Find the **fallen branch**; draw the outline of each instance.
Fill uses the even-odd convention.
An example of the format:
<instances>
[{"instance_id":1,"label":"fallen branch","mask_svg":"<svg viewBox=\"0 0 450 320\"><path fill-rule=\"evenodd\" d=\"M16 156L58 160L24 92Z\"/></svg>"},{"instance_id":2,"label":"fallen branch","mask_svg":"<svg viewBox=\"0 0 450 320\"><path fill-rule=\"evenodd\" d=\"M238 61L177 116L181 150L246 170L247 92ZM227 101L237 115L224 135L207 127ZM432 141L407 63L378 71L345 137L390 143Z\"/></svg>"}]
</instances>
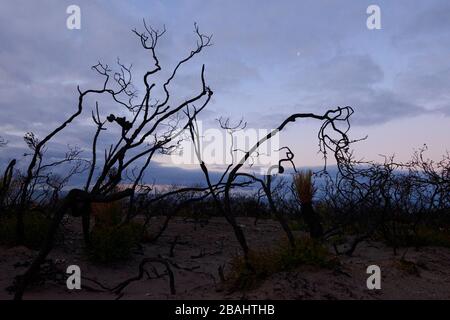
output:
<instances>
[{"instance_id":1,"label":"fallen branch","mask_svg":"<svg viewBox=\"0 0 450 320\"><path fill-rule=\"evenodd\" d=\"M146 271L144 267L148 263L158 263L163 264L166 268L167 273L169 276L169 280L170 292L172 295L176 294L175 285L174 275L171 269L169 263L165 259L155 258L144 258L139 265L139 271L138 275L132 278L128 279L111 289L111 291L118 295L130 284L135 281L138 281L142 279Z\"/></svg>"}]
</instances>

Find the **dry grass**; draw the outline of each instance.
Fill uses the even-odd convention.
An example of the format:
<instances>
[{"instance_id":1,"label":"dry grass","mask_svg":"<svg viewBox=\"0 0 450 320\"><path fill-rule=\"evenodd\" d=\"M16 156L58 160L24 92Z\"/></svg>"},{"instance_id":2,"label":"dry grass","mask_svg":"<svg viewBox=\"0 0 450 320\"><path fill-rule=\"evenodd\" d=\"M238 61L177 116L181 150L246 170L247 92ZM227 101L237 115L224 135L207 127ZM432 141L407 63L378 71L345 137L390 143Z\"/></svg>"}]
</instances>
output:
<instances>
[{"instance_id":1,"label":"dry grass","mask_svg":"<svg viewBox=\"0 0 450 320\"><path fill-rule=\"evenodd\" d=\"M313 182L312 176L313 174L311 170L302 171L294 175L294 183L297 196L301 203L311 203L313 199L316 189Z\"/></svg>"}]
</instances>

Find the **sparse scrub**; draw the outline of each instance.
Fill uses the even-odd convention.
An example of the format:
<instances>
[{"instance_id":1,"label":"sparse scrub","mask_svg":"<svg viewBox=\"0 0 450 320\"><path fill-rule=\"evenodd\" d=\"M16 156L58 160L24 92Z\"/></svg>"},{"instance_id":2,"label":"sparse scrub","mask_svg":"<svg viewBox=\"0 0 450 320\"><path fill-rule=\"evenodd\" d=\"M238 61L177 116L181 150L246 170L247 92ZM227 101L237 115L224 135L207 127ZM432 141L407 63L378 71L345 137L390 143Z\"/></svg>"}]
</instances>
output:
<instances>
[{"instance_id":1,"label":"sparse scrub","mask_svg":"<svg viewBox=\"0 0 450 320\"><path fill-rule=\"evenodd\" d=\"M242 256L237 257L231 262L232 267L227 281L231 290L241 290L243 291L255 288L263 281L275 273L289 271L294 269L302 265L306 265L321 268L325 268L334 266L336 261L325 247L314 239L306 238L303 237L296 239L296 245L294 248L290 247L286 240L281 241L275 248L268 250L251 251L249 257L249 261L251 268L248 268Z\"/></svg>"},{"instance_id":2,"label":"sparse scrub","mask_svg":"<svg viewBox=\"0 0 450 320\"><path fill-rule=\"evenodd\" d=\"M120 226L94 226L91 236L92 238L92 244L89 250L89 257L96 262L103 263L119 261L128 259L131 255L133 250L139 242L142 234L142 225L131 221L130 223Z\"/></svg>"},{"instance_id":3,"label":"sparse scrub","mask_svg":"<svg viewBox=\"0 0 450 320\"><path fill-rule=\"evenodd\" d=\"M95 219L95 224L91 233L91 244L88 249L89 256L93 261L101 263L111 262L125 260L131 256L132 250L138 244L142 237L143 233L143 225L132 221L125 224L121 224L122 220L124 216L121 202L115 201L116 202L94 204L92 207L92 212Z\"/></svg>"},{"instance_id":4,"label":"sparse scrub","mask_svg":"<svg viewBox=\"0 0 450 320\"><path fill-rule=\"evenodd\" d=\"M418 226L414 232L410 226L408 230L397 236L396 241L396 245L400 247L421 247L430 246L443 247L450 248L450 230L444 227L438 228L440 227ZM393 245L389 239L385 242L391 246Z\"/></svg>"},{"instance_id":5,"label":"sparse scrub","mask_svg":"<svg viewBox=\"0 0 450 320\"><path fill-rule=\"evenodd\" d=\"M289 226L292 231L307 231L308 229L306 225L301 221L300 221L297 219L291 219L291 221L289 221Z\"/></svg>"},{"instance_id":6,"label":"sparse scrub","mask_svg":"<svg viewBox=\"0 0 450 320\"><path fill-rule=\"evenodd\" d=\"M51 221L46 215L40 212L32 211L34 212L27 212L24 218L24 224L25 232L23 244L32 249L38 249L46 237ZM10 246L16 245L16 233L17 219L16 215L5 215L0 220L0 243Z\"/></svg>"}]
</instances>

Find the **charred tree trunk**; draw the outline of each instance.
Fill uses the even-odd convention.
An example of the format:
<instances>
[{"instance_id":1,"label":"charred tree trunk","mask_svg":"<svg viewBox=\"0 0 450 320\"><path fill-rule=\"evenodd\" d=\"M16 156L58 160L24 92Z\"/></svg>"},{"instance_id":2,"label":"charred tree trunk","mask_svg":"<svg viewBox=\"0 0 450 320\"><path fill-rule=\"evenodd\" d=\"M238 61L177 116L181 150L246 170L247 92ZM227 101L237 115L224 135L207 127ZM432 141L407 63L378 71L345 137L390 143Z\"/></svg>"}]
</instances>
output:
<instances>
[{"instance_id":1,"label":"charred tree trunk","mask_svg":"<svg viewBox=\"0 0 450 320\"><path fill-rule=\"evenodd\" d=\"M287 222L284 217L279 211L276 207L270 192L270 190L266 190L266 192L271 210L275 215L277 219L282 227L288 238L289 243L292 248L295 248L295 238Z\"/></svg>"},{"instance_id":2,"label":"charred tree trunk","mask_svg":"<svg viewBox=\"0 0 450 320\"><path fill-rule=\"evenodd\" d=\"M90 235L90 216L91 218L89 207L88 210L85 211L82 216L82 225L84 241L87 248L91 246Z\"/></svg>"},{"instance_id":3,"label":"charred tree trunk","mask_svg":"<svg viewBox=\"0 0 450 320\"><path fill-rule=\"evenodd\" d=\"M315 211L312 205L312 203L302 203L301 206L301 210L303 218L308 227L311 238L316 239L321 239L323 236L323 229L321 221L319 214Z\"/></svg>"},{"instance_id":4,"label":"charred tree trunk","mask_svg":"<svg viewBox=\"0 0 450 320\"><path fill-rule=\"evenodd\" d=\"M82 219L82 225L83 237L86 247L90 247L90 228L91 206L91 202L86 200L80 200L80 201L72 203L70 208L71 210L71 215L74 217L81 217ZM85 194L89 194L85 191L84 190Z\"/></svg>"},{"instance_id":5,"label":"charred tree trunk","mask_svg":"<svg viewBox=\"0 0 450 320\"><path fill-rule=\"evenodd\" d=\"M16 161L14 158L8 165L3 176L3 180L1 185L0 186L0 208L4 209L5 203L5 199L9 190L12 179L13 171Z\"/></svg>"}]
</instances>

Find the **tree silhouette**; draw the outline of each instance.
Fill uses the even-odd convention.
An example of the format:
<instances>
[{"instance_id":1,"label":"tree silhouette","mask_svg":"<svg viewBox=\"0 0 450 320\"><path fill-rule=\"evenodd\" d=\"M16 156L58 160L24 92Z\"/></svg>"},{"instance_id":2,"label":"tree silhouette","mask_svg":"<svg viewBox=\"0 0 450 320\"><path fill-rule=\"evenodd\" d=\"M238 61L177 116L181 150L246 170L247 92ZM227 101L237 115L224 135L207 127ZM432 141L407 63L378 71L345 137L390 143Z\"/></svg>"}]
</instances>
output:
<instances>
[{"instance_id":1,"label":"tree silhouette","mask_svg":"<svg viewBox=\"0 0 450 320\"><path fill-rule=\"evenodd\" d=\"M90 244L89 234L90 220L90 204L94 202L109 202L129 197L129 217L133 217L135 193L146 169L155 155L159 153L167 154L176 149L180 133L179 128L187 128L194 117L204 109L210 100L213 92L205 83L205 65L201 68L199 80L201 84L201 91L175 106L169 104L169 100L172 95L170 85L180 68L205 48L211 45L211 37L201 33L196 23L193 29L197 38L196 47L176 64L166 81L161 85L164 92L162 99L154 99L152 90L157 86L155 82L151 83L152 77L162 70L157 56L156 49L159 40L165 33L167 29L157 30L149 26L144 22L145 31L139 32L134 28L133 33L137 35L143 48L149 51L154 64L145 74L143 80L145 91L143 96L139 96L133 86L131 66L126 66L117 60L118 71L114 72L109 65L99 62L91 68L103 78L103 84L98 88L83 90L78 86L78 106L76 111L60 125L40 141L31 133L26 136L25 140L32 151L32 157L23 180L17 214L17 239L20 244L23 240L24 232L23 217L27 209L28 200L34 191L33 182L41 169L44 158L43 151L47 142L64 129L85 110L85 101L87 97L108 96L119 106L129 113L129 119L111 114L103 121L100 114L98 101L91 116L97 129L93 137L92 152L88 174L84 189L72 189L60 203L54 214L52 223L47 238L40 252L25 274L19 278L15 298L20 300L25 289L52 248L55 234L64 215L69 211L75 216L82 216L83 233L86 245ZM106 121L116 124L121 128L121 132L109 149L105 149L103 162L99 164L97 145L99 136L107 129L105 125ZM120 190L119 185L130 170L132 175L129 187ZM183 111L191 105L199 103L191 117L185 117Z\"/></svg>"}]
</instances>

